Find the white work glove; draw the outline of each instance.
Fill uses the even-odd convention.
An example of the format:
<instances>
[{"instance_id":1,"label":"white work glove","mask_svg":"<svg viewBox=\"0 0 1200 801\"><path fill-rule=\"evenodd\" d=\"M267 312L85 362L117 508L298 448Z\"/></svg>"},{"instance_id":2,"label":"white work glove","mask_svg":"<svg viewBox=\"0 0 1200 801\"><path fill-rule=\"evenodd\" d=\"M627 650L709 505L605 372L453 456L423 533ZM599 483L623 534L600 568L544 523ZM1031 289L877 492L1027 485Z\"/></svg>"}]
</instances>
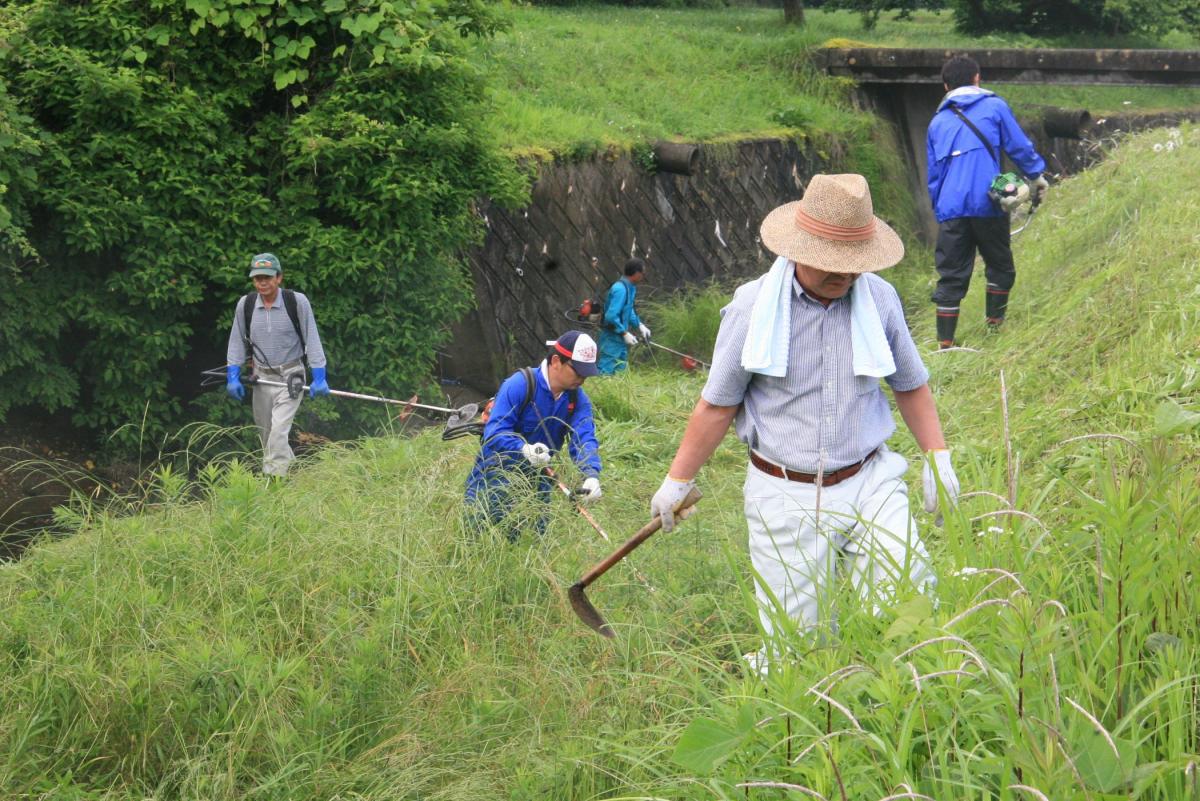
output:
<instances>
[{"instance_id":1,"label":"white work glove","mask_svg":"<svg viewBox=\"0 0 1200 801\"><path fill-rule=\"evenodd\" d=\"M651 330L644 324L639 324L639 331L644 341L649 342L651 335Z\"/></svg>"},{"instance_id":2,"label":"white work glove","mask_svg":"<svg viewBox=\"0 0 1200 801\"><path fill-rule=\"evenodd\" d=\"M936 449L927 452L923 472L923 490L924 508L926 512L933 513L938 512L938 482L939 478L945 493L949 506L955 506L960 490L960 483L953 469L950 451L945 449Z\"/></svg>"},{"instance_id":3,"label":"white work glove","mask_svg":"<svg viewBox=\"0 0 1200 801\"><path fill-rule=\"evenodd\" d=\"M694 481L683 481L672 478L668 475L652 499L650 505L651 517L660 516L662 523L662 531L669 532L673 529L676 520L675 511L679 506L694 486ZM691 511L691 507L679 515L679 519L684 519Z\"/></svg>"},{"instance_id":4,"label":"white work glove","mask_svg":"<svg viewBox=\"0 0 1200 801\"><path fill-rule=\"evenodd\" d=\"M623 335L623 339L626 345L632 347L637 345L638 341L636 337L630 332L626 331Z\"/></svg>"},{"instance_id":5,"label":"white work glove","mask_svg":"<svg viewBox=\"0 0 1200 801\"><path fill-rule=\"evenodd\" d=\"M581 484L576 496L583 504L590 504L596 501L602 497L602 493L598 477L588 477Z\"/></svg>"},{"instance_id":6,"label":"white work glove","mask_svg":"<svg viewBox=\"0 0 1200 801\"><path fill-rule=\"evenodd\" d=\"M522 452L526 459L535 467L543 467L549 464L552 458L550 450L546 444L542 443L527 443L522 448Z\"/></svg>"},{"instance_id":7,"label":"white work glove","mask_svg":"<svg viewBox=\"0 0 1200 801\"><path fill-rule=\"evenodd\" d=\"M1049 187L1049 184L1043 173L1031 182L1031 188L1033 203L1037 205L1041 203Z\"/></svg>"}]
</instances>

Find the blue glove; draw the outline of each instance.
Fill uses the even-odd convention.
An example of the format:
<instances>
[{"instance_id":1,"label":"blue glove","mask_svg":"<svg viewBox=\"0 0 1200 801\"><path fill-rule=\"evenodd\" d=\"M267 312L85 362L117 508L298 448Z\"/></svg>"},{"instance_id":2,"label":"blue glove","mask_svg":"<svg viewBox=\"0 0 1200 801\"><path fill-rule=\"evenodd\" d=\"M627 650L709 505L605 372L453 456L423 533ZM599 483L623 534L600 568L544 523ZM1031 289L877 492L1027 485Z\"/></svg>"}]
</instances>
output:
<instances>
[{"instance_id":1,"label":"blue glove","mask_svg":"<svg viewBox=\"0 0 1200 801\"><path fill-rule=\"evenodd\" d=\"M240 401L244 399L245 389L240 379L241 365L227 365L227 380L226 389L228 394L234 399Z\"/></svg>"},{"instance_id":2,"label":"blue glove","mask_svg":"<svg viewBox=\"0 0 1200 801\"><path fill-rule=\"evenodd\" d=\"M326 380L326 368L322 367L314 367L312 370L312 380L310 386L310 397L314 398L319 395L329 395L330 389Z\"/></svg>"}]
</instances>

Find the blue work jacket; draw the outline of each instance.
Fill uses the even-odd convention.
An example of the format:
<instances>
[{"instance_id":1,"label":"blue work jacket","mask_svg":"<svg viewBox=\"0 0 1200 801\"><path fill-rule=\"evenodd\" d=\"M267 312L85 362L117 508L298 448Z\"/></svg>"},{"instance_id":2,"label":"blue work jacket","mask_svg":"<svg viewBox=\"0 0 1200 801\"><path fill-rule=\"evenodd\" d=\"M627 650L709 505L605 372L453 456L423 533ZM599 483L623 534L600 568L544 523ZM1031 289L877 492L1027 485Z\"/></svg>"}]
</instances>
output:
<instances>
[{"instance_id":1,"label":"blue work jacket","mask_svg":"<svg viewBox=\"0 0 1200 801\"><path fill-rule=\"evenodd\" d=\"M994 177L1001 172L1000 166L974 132L950 108L956 105L988 140L997 156L1003 151L1027 178L1035 180L1045 169L1045 163L1017 122L1006 102L992 92L972 86L952 90L942 101L928 128L927 145L928 189L938 223L962 217L999 217L1005 214L989 197L987 192Z\"/></svg>"},{"instance_id":2,"label":"blue work jacket","mask_svg":"<svg viewBox=\"0 0 1200 801\"><path fill-rule=\"evenodd\" d=\"M632 333L637 332L641 324L640 320L635 310L635 303L637 291L636 285L623 276L611 286L605 302L604 319L604 327L611 332L619 335L628 331Z\"/></svg>"},{"instance_id":3,"label":"blue work jacket","mask_svg":"<svg viewBox=\"0 0 1200 801\"><path fill-rule=\"evenodd\" d=\"M504 381L496 395L493 407L483 433L481 447L467 481L466 496L471 501L482 489L508 484L508 471L519 470L532 479L538 471L523 455L522 448L526 443L544 443L556 454L566 442L571 457L585 475L599 477L601 466L591 401L581 387L577 392L576 407L568 425L568 408L571 392L564 392L555 400L544 375L545 361L542 366L532 369L535 385L533 398L518 419L518 413L527 393L527 384L523 373L518 371Z\"/></svg>"}]
</instances>

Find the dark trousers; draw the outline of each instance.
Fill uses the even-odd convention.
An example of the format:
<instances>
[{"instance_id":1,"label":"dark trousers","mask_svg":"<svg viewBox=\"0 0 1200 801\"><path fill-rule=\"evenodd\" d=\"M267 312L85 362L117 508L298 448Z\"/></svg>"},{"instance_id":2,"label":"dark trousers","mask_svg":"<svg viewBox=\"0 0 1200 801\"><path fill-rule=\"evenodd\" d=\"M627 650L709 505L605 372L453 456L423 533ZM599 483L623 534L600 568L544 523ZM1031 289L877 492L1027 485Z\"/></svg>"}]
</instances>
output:
<instances>
[{"instance_id":1,"label":"dark trousers","mask_svg":"<svg viewBox=\"0 0 1200 801\"><path fill-rule=\"evenodd\" d=\"M932 299L938 305L957 306L967 293L977 250L984 260L988 287L1006 295L1015 282L1015 267L1012 256L1009 220L1007 216L996 217L967 217L953 219L940 223L935 254L935 264L939 277Z\"/></svg>"}]
</instances>

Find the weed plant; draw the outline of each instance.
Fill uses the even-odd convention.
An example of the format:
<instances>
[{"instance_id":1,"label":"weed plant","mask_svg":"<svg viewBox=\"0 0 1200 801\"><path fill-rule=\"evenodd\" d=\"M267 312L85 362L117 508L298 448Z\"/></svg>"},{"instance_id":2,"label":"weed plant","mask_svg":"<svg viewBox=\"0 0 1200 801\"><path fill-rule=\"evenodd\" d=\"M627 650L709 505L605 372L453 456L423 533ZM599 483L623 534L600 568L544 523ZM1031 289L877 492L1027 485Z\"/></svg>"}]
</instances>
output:
<instances>
[{"instance_id":1,"label":"weed plant","mask_svg":"<svg viewBox=\"0 0 1200 801\"><path fill-rule=\"evenodd\" d=\"M74 537L41 542L0 574L0 797L65 799L869 799L1191 799L1197 796L1199 659L1195 581L1200 510L1196 439L1200 345L1200 242L1196 240L1200 130L1137 136L1090 173L1056 187L1017 245L1018 281L1005 331L985 337L980 285L964 303L963 350L926 354L965 495L941 528L918 515L939 576L936 602L911 594L876 617L847 593L834 598L841 628L821 641L785 634L774 644L787 654L765 679L746 673L738 656L760 645L741 509L744 449L729 437L700 476L701 509L672 533L655 537L587 591L619 635L604 641L574 619L564 589L646 521L646 503L666 469L704 374L640 364L617 378L591 380L605 462L603 500L592 510L610 543L556 495L546 536L508 543L499 531L467 532L459 523L463 482L475 451L472 440L440 441L435 432L329 447L307 459L286 483L268 487L235 457L191 487L163 478L157 502L135 516L87 513ZM916 273L899 275L920 343L934 342L927 290ZM915 458L909 437L897 434L892 445ZM664 341L673 341L675 318L658 326Z\"/></svg>"}]
</instances>

